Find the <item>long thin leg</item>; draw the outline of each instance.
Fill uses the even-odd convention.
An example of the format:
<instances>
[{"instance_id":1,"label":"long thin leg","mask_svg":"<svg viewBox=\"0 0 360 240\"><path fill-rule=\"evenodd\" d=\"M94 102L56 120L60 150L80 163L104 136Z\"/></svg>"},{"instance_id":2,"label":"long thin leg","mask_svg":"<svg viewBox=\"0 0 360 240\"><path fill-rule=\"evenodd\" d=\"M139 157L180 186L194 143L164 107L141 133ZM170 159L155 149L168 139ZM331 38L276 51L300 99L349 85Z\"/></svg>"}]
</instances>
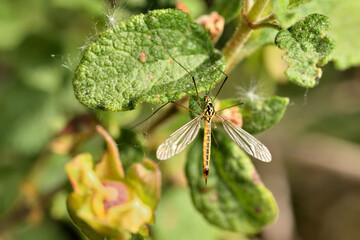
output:
<instances>
[{"instance_id":1,"label":"long thin leg","mask_svg":"<svg viewBox=\"0 0 360 240\"><path fill-rule=\"evenodd\" d=\"M217 97L223 86L227 80L228 79L228 75L217 67L211 60L209 48L208 43L209 45L209 40L206 45L207 47L209 57L210 61L211 64L219 71L225 76L225 78L222 83L213 100L213 103Z\"/></svg>"},{"instance_id":2,"label":"long thin leg","mask_svg":"<svg viewBox=\"0 0 360 240\"><path fill-rule=\"evenodd\" d=\"M228 78L228 75L222 71L214 65L216 69L217 69L221 72L226 76L221 85L214 98L213 101L214 102L218 95L224 85Z\"/></svg>"},{"instance_id":3,"label":"long thin leg","mask_svg":"<svg viewBox=\"0 0 360 240\"><path fill-rule=\"evenodd\" d=\"M198 115L199 115L201 114L195 111L180 104L173 101L170 101L170 102L175 104L179 106L192 112Z\"/></svg>"},{"instance_id":4,"label":"long thin leg","mask_svg":"<svg viewBox=\"0 0 360 240\"><path fill-rule=\"evenodd\" d=\"M140 122L130 127L131 128L135 128L143 123L149 119L154 115L161 109L167 105L168 104L173 102L171 101L170 101L166 103L160 107L155 111L148 117Z\"/></svg>"},{"instance_id":5,"label":"long thin leg","mask_svg":"<svg viewBox=\"0 0 360 240\"><path fill-rule=\"evenodd\" d=\"M199 115L201 114L197 112L182 105L174 101L170 101L166 103L160 107L155 111L148 117L140 122L130 127L133 128L134 128L140 125L149 119L154 115L161 109L167 105L167 104L172 103L183 108L187 109L187 110L192 112L198 115Z\"/></svg>"},{"instance_id":6,"label":"long thin leg","mask_svg":"<svg viewBox=\"0 0 360 240\"><path fill-rule=\"evenodd\" d=\"M155 27L157 34L161 40L162 43L165 49L169 55L172 59L173 60L189 74L192 78L192 80L194 84L197 95L198 101L201 108L203 108L202 107L198 91L195 79L193 75L179 62L170 54L170 52L167 47L163 39L159 33L158 29ZM150 15L148 15L146 16L153 22Z\"/></svg>"}]
</instances>

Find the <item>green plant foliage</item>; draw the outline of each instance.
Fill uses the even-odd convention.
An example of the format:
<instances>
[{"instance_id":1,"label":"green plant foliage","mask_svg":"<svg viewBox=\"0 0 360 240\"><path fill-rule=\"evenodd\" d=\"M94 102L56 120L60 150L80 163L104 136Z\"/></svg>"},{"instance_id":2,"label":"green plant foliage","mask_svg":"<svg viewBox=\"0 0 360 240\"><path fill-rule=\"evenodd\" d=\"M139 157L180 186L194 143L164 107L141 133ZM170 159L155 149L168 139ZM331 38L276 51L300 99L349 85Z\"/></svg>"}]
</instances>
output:
<instances>
[{"instance_id":1,"label":"green plant foliage","mask_svg":"<svg viewBox=\"0 0 360 240\"><path fill-rule=\"evenodd\" d=\"M139 163L143 161L144 155L144 142L140 134L136 131L132 129L122 128L118 139L116 139L117 145L118 146L121 157L123 167L126 169L132 164L136 162Z\"/></svg>"},{"instance_id":2,"label":"green plant foliage","mask_svg":"<svg viewBox=\"0 0 360 240\"><path fill-rule=\"evenodd\" d=\"M310 87L314 87L321 76L322 72L319 66L323 66L331 59L335 49L335 44L332 39L325 35L325 33L330 27L330 21L328 17L320 14L312 14L296 23L295 25L288 29L279 31L275 39L276 45L281 49L287 50L284 58L287 62L289 66L285 73L289 80L300 86L309 88Z\"/></svg>"},{"instance_id":3,"label":"green plant foliage","mask_svg":"<svg viewBox=\"0 0 360 240\"><path fill-rule=\"evenodd\" d=\"M221 102L221 108L233 105L242 101L245 104L238 106L238 112L241 113L243 125L242 126L243 129L252 134L257 133L264 131L272 126L278 122L282 117L286 109L289 102L288 98L275 96L263 100L257 99L249 100L251 99L237 100L230 100Z\"/></svg>"},{"instance_id":4,"label":"green plant foliage","mask_svg":"<svg viewBox=\"0 0 360 240\"><path fill-rule=\"evenodd\" d=\"M166 240L173 239L175 235L177 239L203 239L214 240L218 239L237 240L247 240L249 239L238 234L231 234L235 237L230 237L228 231L226 237L223 236L225 231L211 224L197 211L192 203L191 197L188 190L182 187L175 187L173 186L162 194L161 202L156 211L156 224L151 228L154 240Z\"/></svg>"},{"instance_id":5,"label":"green plant foliage","mask_svg":"<svg viewBox=\"0 0 360 240\"><path fill-rule=\"evenodd\" d=\"M205 186L202 171L202 140L197 138L189 151L186 166L186 171L193 202L195 206L207 220L221 228L246 234L252 234L256 233L263 227L274 220L277 215L277 207L274 198L271 193L262 183L251 161L248 157L225 133L217 132L216 137L219 147L210 164L210 171L207 186Z\"/></svg>"},{"instance_id":6,"label":"green plant foliage","mask_svg":"<svg viewBox=\"0 0 360 240\"><path fill-rule=\"evenodd\" d=\"M225 22L227 23L234 19L241 11L242 1L238 0L219 0L217 1L216 1L212 8L213 11L217 11L221 16L225 18Z\"/></svg>"},{"instance_id":7,"label":"green plant foliage","mask_svg":"<svg viewBox=\"0 0 360 240\"><path fill-rule=\"evenodd\" d=\"M355 49L360 49L360 41L357 40L360 33L360 29L356 26L360 26L360 15L355 13L360 12L360 1L346 0L341 1L333 0L294 1L284 0L279 0L275 2L276 15L282 26L287 27L292 25L297 18L301 18L313 13L318 13L323 14L329 17L332 24L332 28L329 34L335 41L337 45L333 58L336 67L342 70L360 64L360 56ZM285 17L290 15L293 17Z\"/></svg>"},{"instance_id":8,"label":"green plant foliage","mask_svg":"<svg viewBox=\"0 0 360 240\"><path fill-rule=\"evenodd\" d=\"M147 236L145 237L139 234L132 234L131 239L132 240L150 240L153 239L149 236Z\"/></svg>"},{"instance_id":9,"label":"green plant foliage","mask_svg":"<svg viewBox=\"0 0 360 240\"><path fill-rule=\"evenodd\" d=\"M264 131L272 126L278 122L282 117L286 109L289 102L288 98L274 96L264 100L256 99L248 99L226 100L221 101L220 108L221 109L234 105L238 103L243 102L244 104L237 107L238 111L242 115L243 129L252 134ZM189 108L198 112L198 113L202 113L203 110L199 107L198 101L196 96L191 96L189 102ZM190 117L193 119L198 115L190 111ZM203 107L205 105L202 100Z\"/></svg>"},{"instance_id":10,"label":"green plant foliage","mask_svg":"<svg viewBox=\"0 0 360 240\"><path fill-rule=\"evenodd\" d=\"M24 174L25 171L17 166L7 166L7 164L2 163L0 166L0 195L2 196L0 199L0 215L5 217L5 213L9 211L16 201L17 193L18 195L18 190L22 182L22 178L25 173Z\"/></svg>"},{"instance_id":11,"label":"green plant foliage","mask_svg":"<svg viewBox=\"0 0 360 240\"><path fill-rule=\"evenodd\" d=\"M57 240L72 239L73 237L69 232L63 231L63 229L59 226L59 222L55 221L48 217L44 217L41 222L40 222L35 225L28 224L24 223L19 224L18 228L14 229L13 232L13 239L19 240L40 239L48 239ZM100 240L102 239L98 239L96 240ZM96 239L91 239L94 240Z\"/></svg>"},{"instance_id":12,"label":"green plant foliage","mask_svg":"<svg viewBox=\"0 0 360 240\"><path fill-rule=\"evenodd\" d=\"M358 38L360 34L360 15L356 13L360 13L360 1L345 0L341 1L331 0L317 0L301 6L298 10L302 16L315 12L323 14L329 17L332 23L332 28L329 34L336 42L336 51L333 57L336 67L342 70L346 69L352 66L360 65L360 56L357 51L360 47L360 42Z\"/></svg>"},{"instance_id":13,"label":"green plant foliage","mask_svg":"<svg viewBox=\"0 0 360 240\"><path fill-rule=\"evenodd\" d=\"M289 3L288 8L291 9L303 4L313 1L314 0L288 0Z\"/></svg>"},{"instance_id":14,"label":"green plant foliage","mask_svg":"<svg viewBox=\"0 0 360 240\"><path fill-rule=\"evenodd\" d=\"M189 99L189 108L194 111L201 114L203 111L204 110L200 107L197 95L191 95ZM191 119L193 119L198 116L197 114L191 111L189 111L189 112ZM200 102L202 105L203 108L206 105L204 100L201 96L200 98Z\"/></svg>"},{"instance_id":15,"label":"green plant foliage","mask_svg":"<svg viewBox=\"0 0 360 240\"><path fill-rule=\"evenodd\" d=\"M189 16L180 10L167 9L149 12L149 16L143 15L137 15L128 20L121 23L101 34L97 40L88 46L81 61L76 70L73 82L75 94L79 101L89 107L109 111L120 111L134 109L135 105L140 102L163 103L181 98L187 94L194 94L195 90L190 75L178 64L173 61L165 48L169 50L172 56L194 75L197 80L199 92L213 88L215 83L220 79L222 74L210 65L214 63L224 70L223 57L214 51L207 34L203 27L190 21Z\"/></svg>"},{"instance_id":16,"label":"green plant foliage","mask_svg":"<svg viewBox=\"0 0 360 240\"><path fill-rule=\"evenodd\" d=\"M97 125L96 129L104 138L107 144L107 150L103 155L101 160L94 166L93 160L91 154L87 153L80 154L67 163L65 167L66 172L74 190L69 196L67 200L67 208L72 219L82 232L91 239L100 239L97 233L116 239L131 239L131 233L135 234L148 235L148 230L145 224L154 223L154 212L160 197L161 185L161 174L157 164L148 159L144 159L143 163L134 163L127 170L125 176L116 144L107 132L101 127Z\"/></svg>"},{"instance_id":17,"label":"green plant foliage","mask_svg":"<svg viewBox=\"0 0 360 240\"><path fill-rule=\"evenodd\" d=\"M289 0L274 0L270 3L272 3L274 11L276 15L276 19L281 23L282 27L286 28L289 27L295 23L297 18L298 14L289 9Z\"/></svg>"},{"instance_id":18,"label":"green plant foliage","mask_svg":"<svg viewBox=\"0 0 360 240\"><path fill-rule=\"evenodd\" d=\"M322 66L331 60L338 70L360 65L360 27L360 0L253 0L247 18L262 25L253 28L241 21L241 6L246 0L180 1L190 14L174 9L149 11L149 9L173 8L178 0L146 1L142 0L112 1L88 0L19 0L14 1L0 1L0 110L0 150L2 154L0 165L0 238L23 240L30 239L84 239L101 240L130 239L134 240L193 239L247 239L249 234L257 234L277 216L277 207L271 192L263 185L248 156L229 137L215 117L213 128L219 147L213 142L208 184L205 185L202 170L202 131L184 152L161 164L148 160L145 156L153 156L159 144L169 135L189 119L185 110L168 105L142 126L146 137L141 136L139 129L127 128L155 111L149 104L139 105L143 102L160 104L190 95L189 108L202 113L191 76L194 75L201 97L205 91L213 93L214 87L225 76L213 66L225 71L224 57L212 46L206 31L192 20L216 10L224 17L227 24L218 44L228 61L226 71L231 77L216 101L216 111L241 102L245 104L219 112L251 134L267 130L281 119L289 103L289 98L273 96L278 90L281 96L288 96L295 105L293 111L302 111L303 91L293 84L278 84L284 80L281 64L277 61L279 51L271 47L262 52L262 46L275 42L285 51L288 64L287 77L298 85L309 87L316 85ZM355 75L334 70L330 64L318 89L312 92L309 104L303 107L309 114L289 114L280 132L274 148L288 154L294 147L291 141L282 146L281 140L294 139L301 134L320 132L319 143L324 137L323 147L334 141L341 154L347 157L360 141L358 127L359 111ZM106 136L108 148L104 153L104 141L94 133L94 128L100 122L116 140ZM265 99L256 95L256 90L241 88L253 79L261 80L261 92L272 96ZM290 177L282 180L298 194L297 183L291 169L285 169ZM295 147L311 158L311 149L300 138ZM303 225L294 208L296 227L303 236ZM224 96L240 96L239 100L219 100ZM137 110L129 112L90 111L87 107L109 111ZM186 161L187 179L183 175L182 168ZM68 165L69 183L63 168ZM266 166L273 171L273 163ZM190 111L191 118L198 115ZM325 195L317 199L329 199ZM347 232L337 227L341 233Z\"/></svg>"},{"instance_id":19,"label":"green plant foliage","mask_svg":"<svg viewBox=\"0 0 360 240\"><path fill-rule=\"evenodd\" d=\"M261 132L269 128L279 121L282 117L286 109L289 102L288 98L279 97L275 96L269 98L264 101L256 100L249 104L245 104L241 112L243 119L243 129L252 134L256 133Z\"/></svg>"}]
</instances>

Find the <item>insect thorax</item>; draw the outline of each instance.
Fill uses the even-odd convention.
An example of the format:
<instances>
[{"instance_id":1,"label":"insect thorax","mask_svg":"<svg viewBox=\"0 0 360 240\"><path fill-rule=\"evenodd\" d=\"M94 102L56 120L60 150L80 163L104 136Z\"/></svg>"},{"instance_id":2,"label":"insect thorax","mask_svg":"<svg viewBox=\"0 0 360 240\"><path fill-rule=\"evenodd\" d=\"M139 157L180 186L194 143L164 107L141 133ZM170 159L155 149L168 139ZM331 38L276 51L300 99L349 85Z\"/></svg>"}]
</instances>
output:
<instances>
[{"instance_id":1,"label":"insect thorax","mask_svg":"<svg viewBox=\"0 0 360 240\"><path fill-rule=\"evenodd\" d=\"M215 113L215 110L213 105L209 97L206 97L204 98L206 103L204 110L204 117L207 122L210 122L213 117Z\"/></svg>"}]
</instances>

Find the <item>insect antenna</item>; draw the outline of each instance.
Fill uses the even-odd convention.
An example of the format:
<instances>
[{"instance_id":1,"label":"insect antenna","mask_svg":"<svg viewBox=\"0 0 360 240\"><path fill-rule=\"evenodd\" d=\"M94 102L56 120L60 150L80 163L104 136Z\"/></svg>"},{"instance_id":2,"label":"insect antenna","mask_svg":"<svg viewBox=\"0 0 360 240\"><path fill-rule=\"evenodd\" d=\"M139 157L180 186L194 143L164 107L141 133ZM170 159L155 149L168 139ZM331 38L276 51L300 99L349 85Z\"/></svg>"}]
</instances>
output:
<instances>
[{"instance_id":1,"label":"insect antenna","mask_svg":"<svg viewBox=\"0 0 360 240\"><path fill-rule=\"evenodd\" d=\"M189 74L192 78L192 80L194 84L198 100L200 107L202 107L198 91L196 83L195 78L185 67L172 56L159 32L156 26L153 24L155 27L155 31L156 31L164 47L168 54L171 58L174 61ZM147 14L147 16L150 20L153 23L154 23L152 19L151 20L151 16Z\"/></svg>"},{"instance_id":2,"label":"insect antenna","mask_svg":"<svg viewBox=\"0 0 360 240\"><path fill-rule=\"evenodd\" d=\"M207 90L206 91L206 95L207 97L210 93L210 91L211 89Z\"/></svg>"}]
</instances>

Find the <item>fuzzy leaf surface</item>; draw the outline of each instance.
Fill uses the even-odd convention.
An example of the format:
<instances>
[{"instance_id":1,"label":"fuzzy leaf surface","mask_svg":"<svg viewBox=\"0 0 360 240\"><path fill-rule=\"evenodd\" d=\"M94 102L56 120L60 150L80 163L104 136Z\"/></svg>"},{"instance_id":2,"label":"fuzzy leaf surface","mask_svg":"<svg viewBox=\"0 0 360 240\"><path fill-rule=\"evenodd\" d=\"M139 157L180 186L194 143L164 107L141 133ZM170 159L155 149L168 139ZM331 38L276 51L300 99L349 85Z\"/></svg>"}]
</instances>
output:
<instances>
[{"instance_id":1,"label":"fuzzy leaf surface","mask_svg":"<svg viewBox=\"0 0 360 240\"><path fill-rule=\"evenodd\" d=\"M241 111L243 118L243 129L252 134L256 133L261 132L269 128L278 122L282 117L286 109L289 102L288 98L279 97L275 96L270 98L269 98L264 101L255 101L249 105L245 105L245 108Z\"/></svg>"},{"instance_id":2,"label":"fuzzy leaf surface","mask_svg":"<svg viewBox=\"0 0 360 240\"><path fill-rule=\"evenodd\" d=\"M136 104L141 102L162 103L182 98L187 94L195 94L195 89L191 77L183 68L172 59L166 50L195 77L200 92L213 88L217 81L221 80L221 73L211 65L215 64L223 71L225 67L223 57L215 51L205 30L202 26L192 22L187 14L179 10L169 9L152 11L145 15L137 15L107 30L99 36L97 40L90 44L85 51L82 59L75 72L73 83L74 91L77 98L81 103L88 107L108 111L122 111L134 109Z\"/></svg>"},{"instance_id":3,"label":"fuzzy leaf surface","mask_svg":"<svg viewBox=\"0 0 360 240\"><path fill-rule=\"evenodd\" d=\"M360 11L360 1L346 0L341 1L333 0L318 0L314 1L300 0L276 0L274 3L274 8L276 11L276 16L282 26L286 27L290 26L298 19L313 13L318 13L323 14L329 17L333 26L329 32L329 36L335 40L337 46L333 58L335 65L338 69L343 70L353 66L358 66L360 63L360 55L357 53L360 48L360 41L358 41L358 37L360 34L360 15L358 14Z\"/></svg>"},{"instance_id":4,"label":"fuzzy leaf surface","mask_svg":"<svg viewBox=\"0 0 360 240\"><path fill-rule=\"evenodd\" d=\"M249 133L253 134L261 132L266 130L271 127L279 121L282 117L286 109L289 102L288 98L275 96L265 99L264 101L256 99L250 101L249 99L239 100L233 101L235 100L223 101L221 103L221 108L233 105L242 101L245 104L238 106L238 111L242 116L242 128Z\"/></svg>"},{"instance_id":5,"label":"fuzzy leaf surface","mask_svg":"<svg viewBox=\"0 0 360 240\"><path fill-rule=\"evenodd\" d=\"M284 74L289 78L289 80L300 86L308 88L313 87L317 84L317 80L321 77L322 71L320 67L324 65L331 60L335 49L335 42L324 33L330 28L330 21L328 17L320 14L312 14L301 20L288 29L286 30L282 30L276 35L275 42L280 49L284 49L286 53L284 57L288 64L288 67Z\"/></svg>"},{"instance_id":6,"label":"fuzzy leaf surface","mask_svg":"<svg viewBox=\"0 0 360 240\"><path fill-rule=\"evenodd\" d=\"M205 187L202 171L202 139L197 137L189 152L186 167L186 172L194 205L209 222L223 229L248 234L253 234L258 232L266 225L275 220L278 211L275 200L271 192L262 183L249 157L224 133L217 131L216 136L219 146L215 157L210 165L210 171L207 185Z\"/></svg>"}]
</instances>

